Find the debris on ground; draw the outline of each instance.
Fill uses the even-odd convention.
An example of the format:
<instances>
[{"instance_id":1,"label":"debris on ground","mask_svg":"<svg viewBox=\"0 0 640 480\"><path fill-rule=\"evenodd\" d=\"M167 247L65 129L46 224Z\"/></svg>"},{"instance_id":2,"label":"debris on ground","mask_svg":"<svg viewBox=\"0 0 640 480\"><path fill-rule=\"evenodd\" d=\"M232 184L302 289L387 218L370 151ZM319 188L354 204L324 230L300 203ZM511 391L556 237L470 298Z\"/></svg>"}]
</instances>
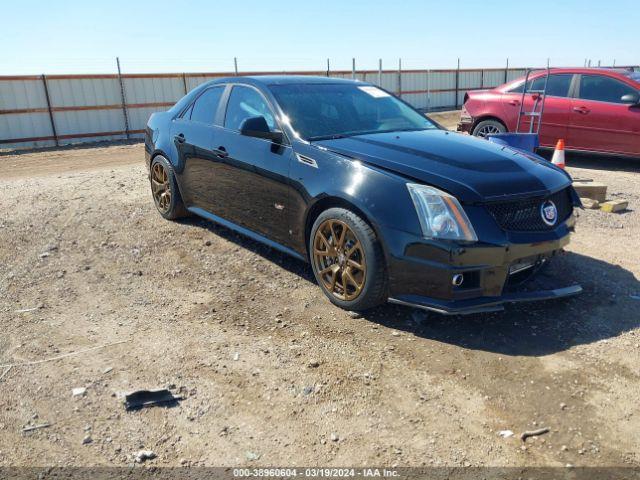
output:
<instances>
[{"instance_id":1,"label":"debris on ground","mask_svg":"<svg viewBox=\"0 0 640 480\"><path fill-rule=\"evenodd\" d=\"M510 430L503 430L499 431L499 436L503 438L508 438L514 435L514 432Z\"/></svg>"},{"instance_id":2,"label":"debris on ground","mask_svg":"<svg viewBox=\"0 0 640 480\"><path fill-rule=\"evenodd\" d=\"M628 205L628 201L622 200L610 200L605 202L600 205L600 210L610 213L614 213L622 211L627 209Z\"/></svg>"},{"instance_id":3,"label":"debris on ground","mask_svg":"<svg viewBox=\"0 0 640 480\"><path fill-rule=\"evenodd\" d=\"M150 460L156 458L157 456L154 451L148 450L141 450L135 454L135 462L138 463L142 463L146 461L146 460Z\"/></svg>"},{"instance_id":4,"label":"debris on ground","mask_svg":"<svg viewBox=\"0 0 640 480\"><path fill-rule=\"evenodd\" d=\"M14 313L26 313L36 311L42 308L42 306L35 306L37 307L26 308L15 310Z\"/></svg>"},{"instance_id":5,"label":"debris on ground","mask_svg":"<svg viewBox=\"0 0 640 480\"><path fill-rule=\"evenodd\" d=\"M596 200L589 198L584 197L580 198L582 204L585 209L594 209L596 210L600 208L600 203Z\"/></svg>"},{"instance_id":6,"label":"debris on ground","mask_svg":"<svg viewBox=\"0 0 640 480\"><path fill-rule=\"evenodd\" d=\"M315 368L319 367L320 363L319 361L314 359L315 360L311 360L308 364L308 367L311 368Z\"/></svg>"},{"instance_id":7,"label":"debris on ground","mask_svg":"<svg viewBox=\"0 0 640 480\"><path fill-rule=\"evenodd\" d=\"M125 394L124 399L125 409L128 411L159 405L166 407L172 407L178 405L178 402L184 398L175 396L167 389L159 389L157 390L140 390Z\"/></svg>"},{"instance_id":8,"label":"debris on ground","mask_svg":"<svg viewBox=\"0 0 640 480\"><path fill-rule=\"evenodd\" d=\"M607 186L606 184L595 182L588 182L574 181L573 186L576 191L581 198L589 198L597 201L601 203L606 200Z\"/></svg>"},{"instance_id":9,"label":"debris on ground","mask_svg":"<svg viewBox=\"0 0 640 480\"><path fill-rule=\"evenodd\" d=\"M76 397L85 395L87 390L85 387L78 387L72 389L72 396Z\"/></svg>"},{"instance_id":10,"label":"debris on ground","mask_svg":"<svg viewBox=\"0 0 640 480\"><path fill-rule=\"evenodd\" d=\"M522 441L524 441L528 438L537 436L548 433L551 429L547 427L544 427L539 429L528 431L523 432L520 437Z\"/></svg>"},{"instance_id":11,"label":"debris on ground","mask_svg":"<svg viewBox=\"0 0 640 480\"><path fill-rule=\"evenodd\" d=\"M51 426L53 424L48 423L45 423L36 425L28 426L27 426L22 429L23 432L28 432L41 429L47 428Z\"/></svg>"},{"instance_id":12,"label":"debris on ground","mask_svg":"<svg viewBox=\"0 0 640 480\"><path fill-rule=\"evenodd\" d=\"M255 453L250 451L247 451L245 455L247 460L252 461L258 460L260 458L260 454Z\"/></svg>"},{"instance_id":13,"label":"debris on ground","mask_svg":"<svg viewBox=\"0 0 640 480\"><path fill-rule=\"evenodd\" d=\"M82 443L84 445L89 444L93 442L93 440L91 436L89 435L87 435L83 438Z\"/></svg>"}]
</instances>

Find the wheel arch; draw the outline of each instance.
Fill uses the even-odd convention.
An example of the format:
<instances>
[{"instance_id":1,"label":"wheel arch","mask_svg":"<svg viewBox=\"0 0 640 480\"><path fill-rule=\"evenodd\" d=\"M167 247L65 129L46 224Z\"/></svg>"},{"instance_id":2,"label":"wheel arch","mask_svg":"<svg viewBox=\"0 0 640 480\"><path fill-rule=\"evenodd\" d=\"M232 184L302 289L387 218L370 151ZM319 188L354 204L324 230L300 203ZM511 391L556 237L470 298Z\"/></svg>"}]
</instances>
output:
<instances>
[{"instance_id":1,"label":"wheel arch","mask_svg":"<svg viewBox=\"0 0 640 480\"><path fill-rule=\"evenodd\" d=\"M492 114L485 114L475 118L471 129L472 132L480 122L488 120L492 120L496 121L500 123L504 126L506 131L509 132L509 129L506 122L504 120L497 116Z\"/></svg>"},{"instance_id":2,"label":"wheel arch","mask_svg":"<svg viewBox=\"0 0 640 480\"><path fill-rule=\"evenodd\" d=\"M351 211L359 216L371 227L380 243L386 261L387 253L385 243L378 226L375 222L370 219L371 215L368 214L354 202L339 196L325 196L314 203L307 211L305 219L305 225L304 236L306 257L310 262L309 242L313 225L320 214L325 211L331 208L343 208Z\"/></svg>"}]
</instances>

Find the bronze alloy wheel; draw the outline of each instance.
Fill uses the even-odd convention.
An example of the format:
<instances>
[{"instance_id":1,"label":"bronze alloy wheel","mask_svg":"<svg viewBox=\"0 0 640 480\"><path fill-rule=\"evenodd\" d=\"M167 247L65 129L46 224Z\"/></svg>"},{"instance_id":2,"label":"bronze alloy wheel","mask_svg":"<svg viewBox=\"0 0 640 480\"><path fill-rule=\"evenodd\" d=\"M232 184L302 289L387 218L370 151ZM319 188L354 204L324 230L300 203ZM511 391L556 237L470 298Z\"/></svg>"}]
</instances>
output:
<instances>
[{"instance_id":1,"label":"bronze alloy wheel","mask_svg":"<svg viewBox=\"0 0 640 480\"><path fill-rule=\"evenodd\" d=\"M351 301L357 299L363 290L366 276L366 266L364 250L361 242L345 222L333 219L328 219L317 228L313 242L313 255L314 265L322 286L336 298L343 301Z\"/></svg>"},{"instance_id":2,"label":"bronze alloy wheel","mask_svg":"<svg viewBox=\"0 0 640 480\"><path fill-rule=\"evenodd\" d=\"M171 189L169 183L169 177L165 168L160 162L153 164L151 175L151 184L154 200L157 207L162 213L167 213L171 206Z\"/></svg>"}]
</instances>

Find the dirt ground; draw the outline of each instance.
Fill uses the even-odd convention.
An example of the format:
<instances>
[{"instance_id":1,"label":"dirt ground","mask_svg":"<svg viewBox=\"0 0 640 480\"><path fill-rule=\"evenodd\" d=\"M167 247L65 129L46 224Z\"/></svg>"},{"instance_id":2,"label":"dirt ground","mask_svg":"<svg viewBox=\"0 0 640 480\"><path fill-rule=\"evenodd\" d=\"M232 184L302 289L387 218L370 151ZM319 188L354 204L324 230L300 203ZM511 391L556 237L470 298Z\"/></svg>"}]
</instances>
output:
<instances>
[{"instance_id":1,"label":"dirt ground","mask_svg":"<svg viewBox=\"0 0 640 480\"><path fill-rule=\"evenodd\" d=\"M508 307L504 313L449 317L388 305L357 318L329 304L316 285L308 266L200 219L166 222L156 213L147 183L142 144L120 144L0 155L3 171L0 188L0 465L80 466L132 464L135 453L146 448L158 456L146 465L449 466L640 466L640 247L640 164L627 161L569 157L569 172L577 178L607 182L611 197L629 199L629 210L620 214L581 210L574 239L556 267L583 285L585 293L574 299ZM177 406L126 412L120 398L123 392L163 387L183 397ZM551 432L521 442L520 432L549 426ZM50 426L23 433L23 428L44 424ZM74 396L71 389L85 387L86 394ZM505 429L516 433L504 439L499 433ZM52 359L29 365L10 365Z\"/></svg>"}]
</instances>

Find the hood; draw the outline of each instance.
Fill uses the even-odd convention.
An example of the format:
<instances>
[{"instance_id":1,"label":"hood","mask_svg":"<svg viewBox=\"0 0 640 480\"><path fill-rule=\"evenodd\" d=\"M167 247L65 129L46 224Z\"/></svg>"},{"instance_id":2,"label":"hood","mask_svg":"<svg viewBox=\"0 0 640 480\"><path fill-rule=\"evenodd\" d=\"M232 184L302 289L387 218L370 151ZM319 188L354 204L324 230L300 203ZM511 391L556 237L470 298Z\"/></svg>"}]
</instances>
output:
<instances>
[{"instance_id":1,"label":"hood","mask_svg":"<svg viewBox=\"0 0 640 480\"><path fill-rule=\"evenodd\" d=\"M568 186L571 182L567 174L543 159L474 137L441 130L371 134L313 142L334 152L442 189L457 197L461 201L469 203L502 200L538 195L547 195Z\"/></svg>"}]
</instances>

